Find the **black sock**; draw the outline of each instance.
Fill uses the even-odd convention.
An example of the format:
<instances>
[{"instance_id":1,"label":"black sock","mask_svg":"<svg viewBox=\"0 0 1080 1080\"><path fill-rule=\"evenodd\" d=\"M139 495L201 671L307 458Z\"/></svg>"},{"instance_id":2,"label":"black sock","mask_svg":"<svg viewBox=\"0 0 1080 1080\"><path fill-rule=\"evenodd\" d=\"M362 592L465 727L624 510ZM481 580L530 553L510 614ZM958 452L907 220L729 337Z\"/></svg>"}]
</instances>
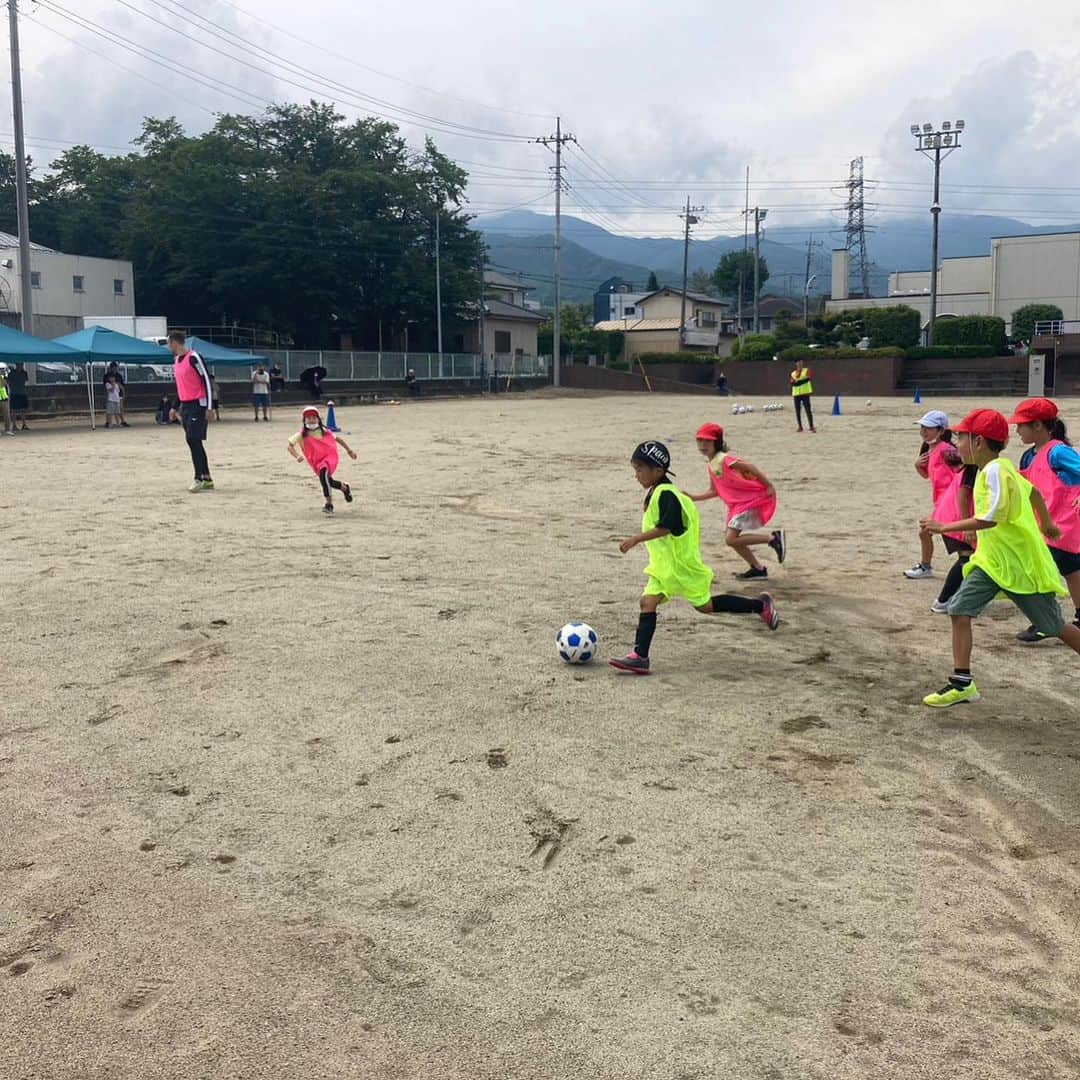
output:
<instances>
[{"instance_id":1,"label":"black sock","mask_svg":"<svg viewBox=\"0 0 1080 1080\"><path fill-rule=\"evenodd\" d=\"M965 669L955 668L953 674L950 679L950 683L958 689L966 689L972 684L973 680L970 669Z\"/></svg>"},{"instance_id":2,"label":"black sock","mask_svg":"<svg viewBox=\"0 0 1080 1080\"><path fill-rule=\"evenodd\" d=\"M713 596L711 600L713 613L750 614L760 614L764 608L763 602L759 599L753 599L731 594Z\"/></svg>"},{"instance_id":3,"label":"black sock","mask_svg":"<svg viewBox=\"0 0 1080 1080\"><path fill-rule=\"evenodd\" d=\"M638 656L644 658L648 657L652 638L655 632L657 623L657 612L642 612L639 616L639 620L635 638L634 650Z\"/></svg>"},{"instance_id":4,"label":"black sock","mask_svg":"<svg viewBox=\"0 0 1080 1080\"><path fill-rule=\"evenodd\" d=\"M938 598L939 603L946 604L959 589L963 581L963 568L967 560L958 560L950 568Z\"/></svg>"}]
</instances>

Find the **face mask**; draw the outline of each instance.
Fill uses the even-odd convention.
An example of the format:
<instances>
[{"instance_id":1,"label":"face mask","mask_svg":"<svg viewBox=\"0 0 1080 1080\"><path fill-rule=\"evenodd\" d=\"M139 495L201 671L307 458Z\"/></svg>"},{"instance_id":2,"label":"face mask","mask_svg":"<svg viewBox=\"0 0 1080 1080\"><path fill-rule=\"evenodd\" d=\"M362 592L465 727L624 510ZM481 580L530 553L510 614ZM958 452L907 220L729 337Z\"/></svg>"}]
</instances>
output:
<instances>
[{"instance_id":1,"label":"face mask","mask_svg":"<svg viewBox=\"0 0 1080 1080\"><path fill-rule=\"evenodd\" d=\"M305 429L311 431L318 430L321 425L317 422L305 421L304 424Z\"/></svg>"}]
</instances>

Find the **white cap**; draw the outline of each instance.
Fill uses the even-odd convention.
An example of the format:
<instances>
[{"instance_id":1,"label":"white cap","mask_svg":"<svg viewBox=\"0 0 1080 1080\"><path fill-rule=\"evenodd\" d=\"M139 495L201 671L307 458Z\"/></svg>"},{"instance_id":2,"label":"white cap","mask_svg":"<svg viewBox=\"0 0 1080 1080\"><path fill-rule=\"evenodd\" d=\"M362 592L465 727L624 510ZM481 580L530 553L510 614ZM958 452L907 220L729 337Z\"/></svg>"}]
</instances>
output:
<instances>
[{"instance_id":1,"label":"white cap","mask_svg":"<svg viewBox=\"0 0 1080 1080\"><path fill-rule=\"evenodd\" d=\"M926 413L915 423L920 426L945 429L949 428L949 420L947 414L939 410L931 410Z\"/></svg>"}]
</instances>

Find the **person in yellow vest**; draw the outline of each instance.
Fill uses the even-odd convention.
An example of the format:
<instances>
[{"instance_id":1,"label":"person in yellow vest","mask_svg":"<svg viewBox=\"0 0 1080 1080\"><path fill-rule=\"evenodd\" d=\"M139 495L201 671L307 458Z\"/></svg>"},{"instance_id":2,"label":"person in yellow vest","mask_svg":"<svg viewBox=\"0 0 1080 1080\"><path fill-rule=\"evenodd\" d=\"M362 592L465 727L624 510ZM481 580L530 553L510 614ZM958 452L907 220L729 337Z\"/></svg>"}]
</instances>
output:
<instances>
[{"instance_id":1,"label":"person in yellow vest","mask_svg":"<svg viewBox=\"0 0 1080 1080\"><path fill-rule=\"evenodd\" d=\"M1046 541L1061 536L1041 495L1008 459L999 457L1009 438L1009 423L1001 413L986 408L971 412L954 430L958 449L965 464L976 464L979 470L974 489L974 515L960 522L921 521L922 531L932 534L979 532L978 546L964 568L964 582L949 602L948 613L951 617L954 671L946 687L922 699L927 707L944 708L981 699L971 674L972 620L1002 593L1026 615L1034 628L1049 637L1057 637L1080 654L1080 626L1066 622L1057 598L1068 595Z\"/></svg>"},{"instance_id":2,"label":"person in yellow vest","mask_svg":"<svg viewBox=\"0 0 1080 1080\"><path fill-rule=\"evenodd\" d=\"M0 422L3 428L2 434L8 436L14 436L14 428L12 420L10 394L7 381L8 369L6 364L0 362Z\"/></svg>"},{"instance_id":3,"label":"person in yellow vest","mask_svg":"<svg viewBox=\"0 0 1080 1080\"><path fill-rule=\"evenodd\" d=\"M699 547L700 519L695 503L673 484L669 471L670 455L666 445L650 440L634 449L631 461L637 481L646 491L641 532L620 542L619 549L624 554L639 544L645 544L650 559L645 571L649 581L640 600L640 613L633 651L625 657L610 659L611 666L623 672L646 676L650 671L650 645L656 628L658 607L673 597L683 597L701 614L756 614L772 630L777 630L780 620L771 596L764 592L756 599L735 595L710 596L714 573L702 561Z\"/></svg>"},{"instance_id":4,"label":"person in yellow vest","mask_svg":"<svg viewBox=\"0 0 1080 1080\"><path fill-rule=\"evenodd\" d=\"M804 365L803 360L797 360L795 369L790 373L791 392L794 400L797 424L797 432L804 432L802 414L805 409L807 423L810 432L815 434L816 430L814 423L811 400L813 392L810 369Z\"/></svg>"}]
</instances>

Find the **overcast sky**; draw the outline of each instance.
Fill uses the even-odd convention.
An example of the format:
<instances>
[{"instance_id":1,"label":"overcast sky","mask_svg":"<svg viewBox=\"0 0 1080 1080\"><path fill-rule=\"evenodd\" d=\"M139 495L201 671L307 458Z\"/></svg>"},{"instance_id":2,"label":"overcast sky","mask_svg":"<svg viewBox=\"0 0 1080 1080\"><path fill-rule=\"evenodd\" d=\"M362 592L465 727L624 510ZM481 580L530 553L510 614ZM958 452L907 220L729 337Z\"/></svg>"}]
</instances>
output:
<instances>
[{"instance_id":1,"label":"overcast sky","mask_svg":"<svg viewBox=\"0 0 1080 1080\"><path fill-rule=\"evenodd\" d=\"M568 152L569 210L617 231L655 235L678 232L677 208L686 196L708 207L700 234L741 232L744 169L751 166L751 201L770 208L769 225L779 240L784 225L831 215L851 157L864 156L871 215L926 215L932 168L912 147L911 122L965 119L965 145L943 168L947 206L1042 223L1080 222L1080 6L1075 0L909 0L905 3L773 0L738 6L687 0L675 12L655 3L552 0L515 6L488 0L363 4L323 0L21 0L25 109L32 154L44 162L69 143L84 142L122 153L146 115L176 115L193 132L210 126L215 111L255 112L268 100L334 99L350 117L364 112L364 94L387 103L366 109L401 119L400 107L435 119L402 125L407 138L419 145L426 125L444 151L468 164L472 208L482 216L523 204L550 210L549 151L524 139L552 133L556 112L580 143ZM148 58L94 34L76 15L161 56ZM251 48L252 44L285 58L293 68ZM164 58L187 68L189 77L169 69ZM201 25L195 12L225 29ZM10 118L0 128L10 144Z\"/></svg>"}]
</instances>

